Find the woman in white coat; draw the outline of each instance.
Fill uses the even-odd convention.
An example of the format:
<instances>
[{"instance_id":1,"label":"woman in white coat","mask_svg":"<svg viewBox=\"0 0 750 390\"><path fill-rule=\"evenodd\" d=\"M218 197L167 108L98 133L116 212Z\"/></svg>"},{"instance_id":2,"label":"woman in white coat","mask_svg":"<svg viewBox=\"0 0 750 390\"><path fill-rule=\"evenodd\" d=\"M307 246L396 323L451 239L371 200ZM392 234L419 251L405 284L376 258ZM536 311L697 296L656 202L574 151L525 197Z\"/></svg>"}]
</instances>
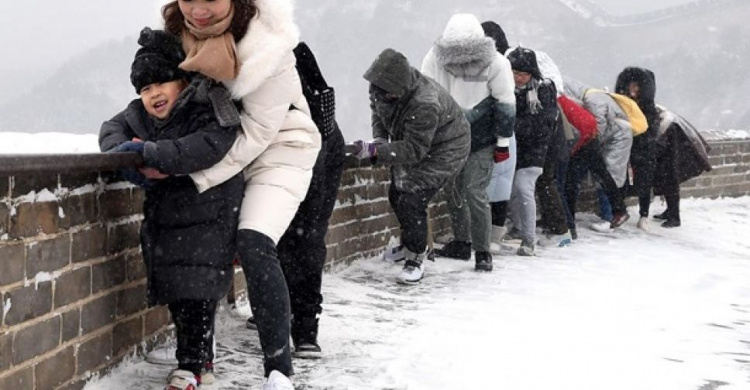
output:
<instances>
[{"instance_id":1,"label":"woman in white coat","mask_svg":"<svg viewBox=\"0 0 750 390\"><path fill-rule=\"evenodd\" d=\"M290 306L288 290L276 252L276 245L288 226L305 195L311 179L313 166L321 146L320 134L310 116L309 108L302 92L293 52L299 41L299 32L293 20L293 0L178 0L169 2L162 10L166 30L181 37L187 58L180 66L183 70L199 72L226 85L233 99L241 101L242 130L232 148L223 160L211 168L190 175L200 192L217 185L239 172L243 171L246 184L237 239L238 252L247 281L251 304L264 354L265 374L268 378L263 388L293 389L290 377L293 373L290 348Z\"/></svg>"}]
</instances>

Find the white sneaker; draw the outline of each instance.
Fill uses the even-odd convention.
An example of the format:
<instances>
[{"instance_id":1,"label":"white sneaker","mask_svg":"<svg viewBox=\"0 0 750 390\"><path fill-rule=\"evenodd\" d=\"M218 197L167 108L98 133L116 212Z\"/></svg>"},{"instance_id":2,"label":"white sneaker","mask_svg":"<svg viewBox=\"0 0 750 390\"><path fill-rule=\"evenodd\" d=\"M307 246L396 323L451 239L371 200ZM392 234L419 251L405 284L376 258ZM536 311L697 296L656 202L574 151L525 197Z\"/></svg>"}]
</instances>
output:
<instances>
[{"instance_id":1,"label":"white sneaker","mask_svg":"<svg viewBox=\"0 0 750 390\"><path fill-rule=\"evenodd\" d=\"M559 235L549 234L545 234L539 241L539 245L545 247L564 247L572 244L572 237L570 231Z\"/></svg>"},{"instance_id":2,"label":"white sneaker","mask_svg":"<svg viewBox=\"0 0 750 390\"><path fill-rule=\"evenodd\" d=\"M152 364L162 365L177 366L178 363L176 357L176 345L168 345L154 350L149 353L146 358L146 361Z\"/></svg>"},{"instance_id":3,"label":"white sneaker","mask_svg":"<svg viewBox=\"0 0 750 390\"><path fill-rule=\"evenodd\" d=\"M394 263L402 261L405 259L405 249L398 238L391 236L382 257L383 261Z\"/></svg>"},{"instance_id":4,"label":"white sneaker","mask_svg":"<svg viewBox=\"0 0 750 390\"><path fill-rule=\"evenodd\" d=\"M498 244L496 245L501 245L502 241L503 238L507 231L507 229L503 226L498 226L492 225L491 232L491 243Z\"/></svg>"},{"instance_id":5,"label":"white sneaker","mask_svg":"<svg viewBox=\"0 0 750 390\"><path fill-rule=\"evenodd\" d=\"M422 261L421 263L413 260L407 260L405 263L403 268L397 279L398 283L403 284L416 284L420 282L424 275L424 264Z\"/></svg>"},{"instance_id":6,"label":"white sneaker","mask_svg":"<svg viewBox=\"0 0 750 390\"><path fill-rule=\"evenodd\" d=\"M196 377L192 372L184 370L174 370L170 375L170 381L165 390L197 390L199 386L198 381Z\"/></svg>"},{"instance_id":7,"label":"white sneaker","mask_svg":"<svg viewBox=\"0 0 750 390\"><path fill-rule=\"evenodd\" d=\"M650 225L648 217L645 217L641 216L637 224L637 227L642 230L646 231L650 231Z\"/></svg>"},{"instance_id":8,"label":"white sneaker","mask_svg":"<svg viewBox=\"0 0 750 390\"><path fill-rule=\"evenodd\" d=\"M592 230L603 233L612 231L613 230L611 227L611 222L605 221L597 223L594 223L590 226Z\"/></svg>"},{"instance_id":9,"label":"white sneaker","mask_svg":"<svg viewBox=\"0 0 750 390\"><path fill-rule=\"evenodd\" d=\"M262 390L294 390L294 387L290 379L283 374L273 369L266 381L263 385Z\"/></svg>"}]
</instances>

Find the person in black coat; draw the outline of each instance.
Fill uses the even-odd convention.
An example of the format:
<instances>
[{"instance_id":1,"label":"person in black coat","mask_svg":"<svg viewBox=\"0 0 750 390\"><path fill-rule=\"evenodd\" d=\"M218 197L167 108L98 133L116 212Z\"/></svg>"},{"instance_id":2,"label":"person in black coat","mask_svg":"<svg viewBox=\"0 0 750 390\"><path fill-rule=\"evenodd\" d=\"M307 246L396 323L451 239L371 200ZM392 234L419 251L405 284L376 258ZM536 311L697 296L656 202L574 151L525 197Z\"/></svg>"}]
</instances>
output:
<instances>
[{"instance_id":1,"label":"person in black coat","mask_svg":"<svg viewBox=\"0 0 750 390\"><path fill-rule=\"evenodd\" d=\"M131 102L126 109L102 125L99 141L101 150L109 152L136 152L143 156L145 168L129 171L125 177L145 188L144 217L141 228L141 246L147 269L148 301L150 305L167 304L176 327L178 369L170 375L171 386L192 384L197 388L206 369L212 369L214 319L218 301L228 292L233 274L232 261L236 253L235 244L240 208L244 192L244 181L240 173L219 185L200 194L187 174L210 167L222 159L234 142L240 122L239 115L226 90L199 76L194 77L178 68L184 57L179 40L166 33L145 28L138 41L142 47L137 51L131 70L131 80L140 98Z\"/></svg>"},{"instance_id":2,"label":"person in black coat","mask_svg":"<svg viewBox=\"0 0 750 390\"><path fill-rule=\"evenodd\" d=\"M510 203L511 215L514 230L508 233L509 239L518 236L522 239L517 255L534 256L536 236L536 214L535 185L538 178L542 173L551 137L556 124L558 113L555 85L549 80L543 78L538 66L534 51L520 47L510 52L508 56L514 74L516 101L516 117L515 132L517 143L517 163Z\"/></svg>"},{"instance_id":3,"label":"person in black coat","mask_svg":"<svg viewBox=\"0 0 750 390\"><path fill-rule=\"evenodd\" d=\"M615 89L616 93L628 96L635 100L647 119L648 127L646 132L634 138L630 156L630 164L633 171L633 181L632 192L639 198L639 210L640 218L638 222L638 228L648 230L648 219L654 175L656 168L656 142L660 119L660 116L655 103L656 85L654 73L647 69L636 67L626 67L618 76Z\"/></svg>"}]
</instances>

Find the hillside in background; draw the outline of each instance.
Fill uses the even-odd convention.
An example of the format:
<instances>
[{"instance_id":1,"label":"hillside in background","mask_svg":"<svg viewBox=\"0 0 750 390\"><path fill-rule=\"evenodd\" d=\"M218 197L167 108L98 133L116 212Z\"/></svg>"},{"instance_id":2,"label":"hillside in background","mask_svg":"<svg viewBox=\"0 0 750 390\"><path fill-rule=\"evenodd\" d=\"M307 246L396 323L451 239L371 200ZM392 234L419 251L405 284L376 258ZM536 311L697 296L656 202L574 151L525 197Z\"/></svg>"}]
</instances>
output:
<instances>
[{"instance_id":1,"label":"hillside in background","mask_svg":"<svg viewBox=\"0 0 750 390\"><path fill-rule=\"evenodd\" d=\"M383 0L377 1L317 0L313 2L298 2L297 17L304 38L316 53L329 83L337 87L338 117L347 139L370 138L367 86L361 75L382 49L392 47L405 53L417 68L435 39L440 35L451 14L458 12L472 12L482 20L492 19L502 25L511 44L519 44L548 52L566 75L599 87L612 87L620 70L629 65L646 66L657 74L657 100L688 118L701 128L750 128L750 78L744 76L750 71L750 25L746 24L745 15L750 15L750 2L733 0L698 0L690 6L676 7L663 14L652 13L625 18L608 15L587 0L476 0L457 3L451 0ZM100 47L70 62L50 79L20 98L0 107L0 131L38 131L97 132L101 122L120 110L135 96L129 83L129 67L136 46L134 34L130 39Z\"/></svg>"}]
</instances>

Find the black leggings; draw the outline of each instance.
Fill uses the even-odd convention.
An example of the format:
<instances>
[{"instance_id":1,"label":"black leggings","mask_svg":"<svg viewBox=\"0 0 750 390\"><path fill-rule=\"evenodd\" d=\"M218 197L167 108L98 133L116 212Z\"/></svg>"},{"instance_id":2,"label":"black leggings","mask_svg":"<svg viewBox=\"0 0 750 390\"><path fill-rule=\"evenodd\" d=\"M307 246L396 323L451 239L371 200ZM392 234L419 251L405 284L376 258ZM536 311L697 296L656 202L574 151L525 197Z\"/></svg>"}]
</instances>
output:
<instances>
[{"instance_id":1,"label":"black leggings","mask_svg":"<svg viewBox=\"0 0 750 390\"><path fill-rule=\"evenodd\" d=\"M168 304L171 315L176 328L177 346L176 357L178 361L178 368L192 372L198 376L206 363L213 360L214 321L218 300L179 300Z\"/></svg>"},{"instance_id":2,"label":"black leggings","mask_svg":"<svg viewBox=\"0 0 750 390\"><path fill-rule=\"evenodd\" d=\"M504 226L507 218L507 211L508 201L501 201L497 202L491 202L490 205L491 206L492 224L494 226Z\"/></svg>"}]
</instances>

